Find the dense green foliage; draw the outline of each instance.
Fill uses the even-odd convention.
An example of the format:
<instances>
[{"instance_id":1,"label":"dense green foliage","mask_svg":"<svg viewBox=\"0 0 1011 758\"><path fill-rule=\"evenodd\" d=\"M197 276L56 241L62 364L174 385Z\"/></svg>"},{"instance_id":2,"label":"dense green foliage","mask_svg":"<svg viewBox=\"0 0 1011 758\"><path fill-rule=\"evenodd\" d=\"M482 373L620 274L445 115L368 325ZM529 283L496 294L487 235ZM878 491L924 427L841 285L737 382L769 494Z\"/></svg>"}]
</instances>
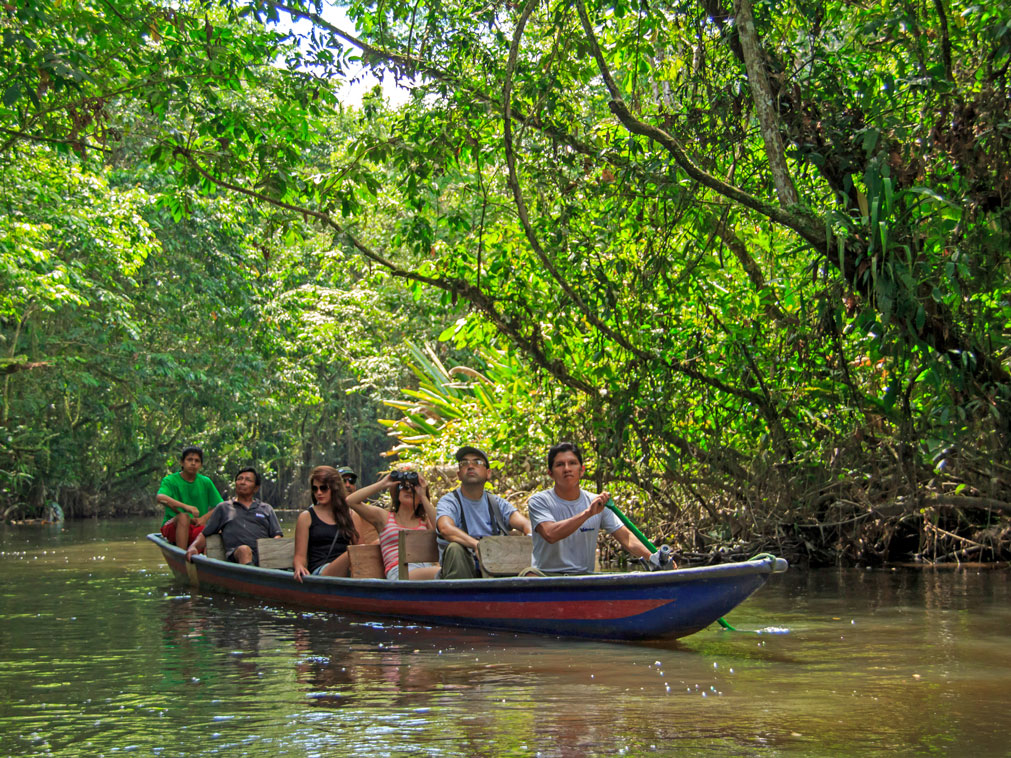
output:
<instances>
[{"instance_id":1,"label":"dense green foliage","mask_svg":"<svg viewBox=\"0 0 1011 758\"><path fill-rule=\"evenodd\" d=\"M377 364L372 357L386 349L384 335L397 333L413 306L408 295L386 286L389 308L378 307L373 298L383 281L334 251L283 247L251 209L217 199L188 198L192 209L184 220L174 221L143 187L143 178L114 172L119 188L85 172L74 156L58 158L33 149L30 187L23 172L11 167L4 252L5 372L3 379L5 432L0 449L7 506L59 498L70 513L94 513L101 503L126 508L174 463L181 445L199 441L207 447L209 470L223 483L236 464L253 460L275 471L273 497L281 502L302 493L305 467L322 461L375 469L387 444L367 395L376 390L392 393L400 374L395 363Z\"/></svg>"},{"instance_id":2,"label":"dense green foliage","mask_svg":"<svg viewBox=\"0 0 1011 758\"><path fill-rule=\"evenodd\" d=\"M233 461L244 455L299 469L337 435L381 448L374 401L405 385L400 449L433 463L467 437L499 450L505 483L530 489L546 443L576 437L592 452L592 475L638 499L637 512L691 547L754 539L816 553L825 547L875 561L897 553L879 514L917 515L921 541L898 552L924 552L937 528L982 520L990 532L967 532L974 545L1003 543L989 521L1009 483L1011 208L1011 7L1006 3L705 2L489 5L449 0L341 3L357 32L317 2L104 6L83 2L17 4L5 12L3 105L5 225L5 281L33 281L2 302L7 378L4 419L11 493L42 479L27 451L74 444L74 397L96 403L90 449L116 449L102 434L123 438L122 464L158 456L198 429ZM346 113L335 85L350 57L413 88L409 103L390 110L376 94ZM53 170L72 207L45 209L36 199ZM406 342L424 343L451 323L438 354L405 351ZM130 382L128 399L88 367L89 361ZM361 406L339 394L357 382L379 391ZM72 365L79 385L58 385L62 365ZM468 367L462 388L451 369L458 358ZM27 382L55 383L45 393L27 393ZM309 423L349 413L347 425ZM38 421L45 407L68 425ZM320 357L351 342L337 363ZM62 224L64 215L101 224ZM87 482L80 467L65 481Z\"/></svg>"}]
</instances>

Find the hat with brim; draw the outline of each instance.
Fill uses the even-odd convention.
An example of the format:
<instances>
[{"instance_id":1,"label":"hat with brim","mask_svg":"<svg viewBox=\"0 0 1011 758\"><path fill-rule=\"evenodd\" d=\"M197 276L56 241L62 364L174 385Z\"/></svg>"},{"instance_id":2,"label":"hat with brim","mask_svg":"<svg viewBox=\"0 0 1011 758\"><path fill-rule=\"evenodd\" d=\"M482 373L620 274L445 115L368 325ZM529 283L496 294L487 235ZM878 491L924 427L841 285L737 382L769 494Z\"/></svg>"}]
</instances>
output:
<instances>
[{"instance_id":1,"label":"hat with brim","mask_svg":"<svg viewBox=\"0 0 1011 758\"><path fill-rule=\"evenodd\" d=\"M350 477L352 485L356 482L358 477L356 473L351 468L346 466L342 466L337 469L342 478L346 477Z\"/></svg>"},{"instance_id":2,"label":"hat with brim","mask_svg":"<svg viewBox=\"0 0 1011 758\"><path fill-rule=\"evenodd\" d=\"M455 456L458 463L468 456L480 457L484 462L486 466L490 466L488 456L481 449L471 446L463 446L456 451Z\"/></svg>"}]
</instances>

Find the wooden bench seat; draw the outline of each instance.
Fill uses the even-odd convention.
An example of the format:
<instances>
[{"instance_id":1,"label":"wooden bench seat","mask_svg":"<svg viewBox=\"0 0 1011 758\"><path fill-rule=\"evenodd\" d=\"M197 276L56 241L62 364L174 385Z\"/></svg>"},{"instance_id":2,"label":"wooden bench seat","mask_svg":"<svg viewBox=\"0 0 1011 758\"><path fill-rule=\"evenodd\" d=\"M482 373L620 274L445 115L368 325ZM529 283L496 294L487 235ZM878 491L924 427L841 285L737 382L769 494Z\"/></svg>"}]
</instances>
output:
<instances>
[{"instance_id":1,"label":"wooden bench seat","mask_svg":"<svg viewBox=\"0 0 1011 758\"><path fill-rule=\"evenodd\" d=\"M532 539L529 535L485 536L478 541L477 554L479 563L483 576L488 577L515 576L532 564Z\"/></svg>"},{"instance_id":2,"label":"wooden bench seat","mask_svg":"<svg viewBox=\"0 0 1011 758\"><path fill-rule=\"evenodd\" d=\"M477 553L483 577L515 576L531 565L532 541L528 535L513 536L489 536L479 540ZM402 530L398 536L398 574L400 579L408 579L408 563L437 562L439 558L435 531ZM356 578L386 578L380 545L375 544L349 546L350 576ZM293 569L294 537L277 539L265 538L258 540L259 567L287 570ZM206 537L206 556L224 561L224 550L220 534Z\"/></svg>"},{"instance_id":3,"label":"wooden bench seat","mask_svg":"<svg viewBox=\"0 0 1011 758\"><path fill-rule=\"evenodd\" d=\"M222 540L220 534L215 534L205 538L206 542L205 553L206 557L221 560L225 560L225 553Z\"/></svg>"},{"instance_id":4,"label":"wooden bench seat","mask_svg":"<svg viewBox=\"0 0 1011 758\"><path fill-rule=\"evenodd\" d=\"M398 536L398 579L409 579L409 563L432 562L438 562L439 555L435 532L431 530L401 530ZM350 576L356 578L386 578L380 544L349 546Z\"/></svg>"},{"instance_id":5,"label":"wooden bench seat","mask_svg":"<svg viewBox=\"0 0 1011 758\"><path fill-rule=\"evenodd\" d=\"M294 537L283 537L281 538L262 538L257 540L257 550L259 558L259 567L266 568L293 570L294 546Z\"/></svg>"},{"instance_id":6,"label":"wooden bench seat","mask_svg":"<svg viewBox=\"0 0 1011 758\"><path fill-rule=\"evenodd\" d=\"M365 544L363 545L349 545L348 550L350 562L350 577L355 578L378 578L385 579L384 564L380 544Z\"/></svg>"},{"instance_id":7,"label":"wooden bench seat","mask_svg":"<svg viewBox=\"0 0 1011 758\"><path fill-rule=\"evenodd\" d=\"M293 569L294 543L294 537L277 539L271 538L262 538L257 541L257 550L259 557L259 567L288 570ZM220 534L214 534L206 538L206 544L205 555L210 558L225 560L225 553Z\"/></svg>"},{"instance_id":8,"label":"wooden bench seat","mask_svg":"<svg viewBox=\"0 0 1011 758\"><path fill-rule=\"evenodd\" d=\"M409 563L437 563L439 559L439 553L435 531L431 530L416 531L412 530L401 530L398 536L398 576L401 581L409 578Z\"/></svg>"}]
</instances>

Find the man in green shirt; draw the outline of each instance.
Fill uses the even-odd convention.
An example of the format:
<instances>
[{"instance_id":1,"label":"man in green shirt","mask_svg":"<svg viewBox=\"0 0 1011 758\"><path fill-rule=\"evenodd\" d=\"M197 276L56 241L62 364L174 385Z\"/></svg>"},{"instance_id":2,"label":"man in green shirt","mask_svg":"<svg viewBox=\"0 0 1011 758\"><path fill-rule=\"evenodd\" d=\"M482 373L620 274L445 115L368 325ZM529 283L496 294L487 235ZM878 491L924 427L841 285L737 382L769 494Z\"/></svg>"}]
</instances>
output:
<instances>
[{"instance_id":1,"label":"man in green shirt","mask_svg":"<svg viewBox=\"0 0 1011 758\"><path fill-rule=\"evenodd\" d=\"M166 540L185 550L203 529L211 511L222 499L213 482L205 476L198 473L203 464L203 454L201 448L192 446L183 449L181 471L164 477L155 499L165 508L161 534Z\"/></svg>"}]
</instances>

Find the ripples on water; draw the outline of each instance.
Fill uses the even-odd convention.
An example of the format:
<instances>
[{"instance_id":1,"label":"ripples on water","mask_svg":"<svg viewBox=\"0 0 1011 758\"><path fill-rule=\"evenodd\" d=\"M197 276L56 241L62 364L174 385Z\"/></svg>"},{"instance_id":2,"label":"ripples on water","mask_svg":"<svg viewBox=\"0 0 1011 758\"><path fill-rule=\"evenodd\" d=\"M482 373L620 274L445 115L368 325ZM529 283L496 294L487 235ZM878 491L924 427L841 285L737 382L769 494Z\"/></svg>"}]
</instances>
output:
<instances>
[{"instance_id":1,"label":"ripples on water","mask_svg":"<svg viewBox=\"0 0 1011 758\"><path fill-rule=\"evenodd\" d=\"M1011 680L1009 574L1001 570L924 573L909 571L793 571L772 581L728 619L737 627L766 633L730 633L714 627L677 643L637 645L572 641L336 618L214 595L191 595L186 587L173 584L157 550L140 536L149 523L70 524L65 530L0 529L0 755L19 755L494 756L734 755L1009 755L1007 693Z\"/></svg>"}]
</instances>

